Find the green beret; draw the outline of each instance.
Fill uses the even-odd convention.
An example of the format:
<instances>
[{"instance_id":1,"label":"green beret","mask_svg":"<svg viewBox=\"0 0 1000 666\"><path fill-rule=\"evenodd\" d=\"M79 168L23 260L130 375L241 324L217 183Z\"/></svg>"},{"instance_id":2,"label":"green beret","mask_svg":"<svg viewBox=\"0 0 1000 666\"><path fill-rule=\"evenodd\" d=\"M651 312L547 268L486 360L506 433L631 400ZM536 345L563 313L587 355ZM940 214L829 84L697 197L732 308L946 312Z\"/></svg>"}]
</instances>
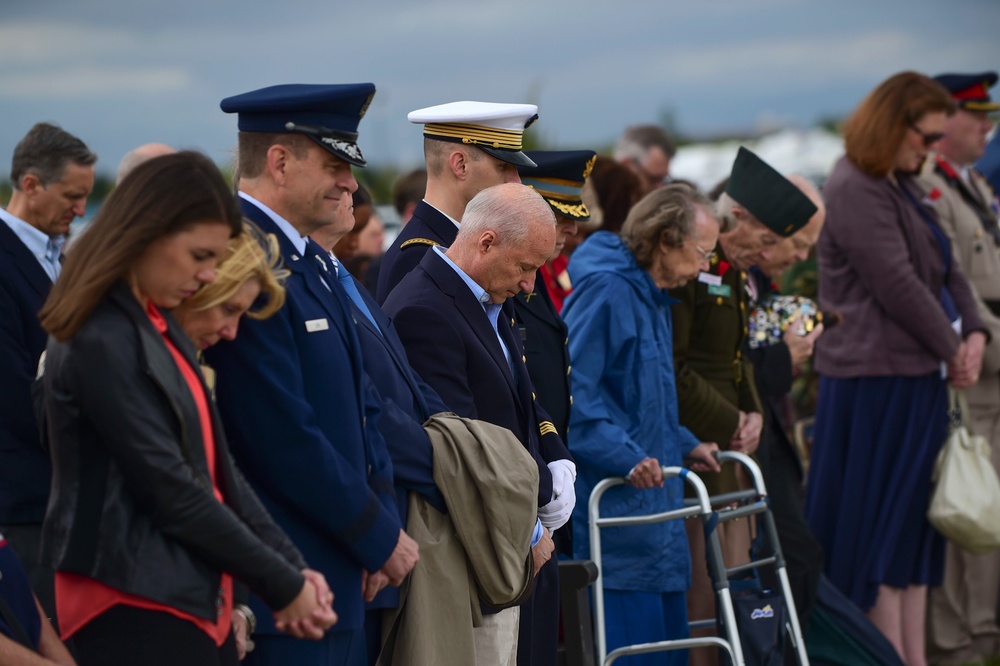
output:
<instances>
[{"instance_id":1,"label":"green beret","mask_svg":"<svg viewBox=\"0 0 1000 666\"><path fill-rule=\"evenodd\" d=\"M818 210L816 206L800 189L751 151L741 146L734 162L726 193L768 228L783 237L788 237L807 224L809 220Z\"/></svg>"}]
</instances>

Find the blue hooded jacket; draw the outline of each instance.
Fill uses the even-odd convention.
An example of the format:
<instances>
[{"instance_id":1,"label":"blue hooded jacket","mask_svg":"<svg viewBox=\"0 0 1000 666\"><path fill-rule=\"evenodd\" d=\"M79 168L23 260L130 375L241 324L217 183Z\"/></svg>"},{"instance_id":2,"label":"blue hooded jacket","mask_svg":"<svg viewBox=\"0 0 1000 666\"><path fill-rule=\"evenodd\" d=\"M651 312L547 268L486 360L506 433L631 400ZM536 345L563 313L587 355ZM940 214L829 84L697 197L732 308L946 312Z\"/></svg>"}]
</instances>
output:
<instances>
[{"instance_id":1,"label":"blue hooded jacket","mask_svg":"<svg viewBox=\"0 0 1000 666\"><path fill-rule=\"evenodd\" d=\"M591 491L598 482L610 476L626 476L643 458L654 457L664 466L682 465L682 458L700 443L694 435L679 424L675 376L673 362L670 305L673 301L636 262L634 256L617 235L602 230L591 235L573 254L568 269L574 289L562 313L568 327L574 401L570 421L570 447L579 469L576 484L577 501L573 516L575 557L590 558L587 506ZM683 521L678 520L651 525L605 529L601 532L604 586L609 589L655 593L684 592L690 587L690 557ZM600 504L601 516L646 515L681 507L683 500L683 480L670 478L663 488L643 490L627 485L614 487L605 493Z\"/></svg>"}]
</instances>

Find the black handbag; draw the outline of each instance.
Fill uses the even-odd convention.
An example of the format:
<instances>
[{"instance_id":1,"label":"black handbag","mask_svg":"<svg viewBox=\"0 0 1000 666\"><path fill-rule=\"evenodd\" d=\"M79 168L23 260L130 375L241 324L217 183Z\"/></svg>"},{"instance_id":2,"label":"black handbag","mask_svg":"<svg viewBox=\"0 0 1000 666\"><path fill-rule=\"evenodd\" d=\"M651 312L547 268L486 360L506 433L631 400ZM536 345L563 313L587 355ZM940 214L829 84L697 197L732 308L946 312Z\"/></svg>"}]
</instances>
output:
<instances>
[{"instance_id":1,"label":"black handbag","mask_svg":"<svg viewBox=\"0 0 1000 666\"><path fill-rule=\"evenodd\" d=\"M739 635L746 666L782 666L787 642L787 608L783 596L774 590L762 588L756 574L752 579L731 581L732 601Z\"/></svg>"},{"instance_id":2,"label":"black handbag","mask_svg":"<svg viewBox=\"0 0 1000 666\"><path fill-rule=\"evenodd\" d=\"M729 579L730 590L736 625L746 666L783 666L786 646L790 644L788 610L784 597L778 591L763 587L758 569L754 568L746 571L741 575ZM759 530L751 545L751 560L761 559L764 546L763 531ZM729 664L729 657L723 656L723 663Z\"/></svg>"}]
</instances>

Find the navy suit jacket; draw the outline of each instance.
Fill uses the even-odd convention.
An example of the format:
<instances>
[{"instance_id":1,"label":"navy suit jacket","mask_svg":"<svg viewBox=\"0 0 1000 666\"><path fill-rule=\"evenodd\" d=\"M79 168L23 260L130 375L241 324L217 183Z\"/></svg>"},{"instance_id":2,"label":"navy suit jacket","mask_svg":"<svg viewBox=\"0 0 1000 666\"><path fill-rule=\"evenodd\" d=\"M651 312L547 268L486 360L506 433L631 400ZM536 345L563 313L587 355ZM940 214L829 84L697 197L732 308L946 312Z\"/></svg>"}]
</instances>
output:
<instances>
[{"instance_id":1,"label":"navy suit jacket","mask_svg":"<svg viewBox=\"0 0 1000 666\"><path fill-rule=\"evenodd\" d=\"M53 284L37 259L6 224L0 219L0 497L0 524L39 524L43 521L48 499L51 480L51 463L41 447L31 395L31 386L36 374L39 357L45 348L48 336L39 323L37 316Z\"/></svg>"},{"instance_id":2,"label":"navy suit jacket","mask_svg":"<svg viewBox=\"0 0 1000 666\"><path fill-rule=\"evenodd\" d=\"M438 393L450 410L461 416L483 420L510 429L534 457L539 467L539 507L548 504L552 495L552 479L546 463L559 458L571 459L569 452L536 399L522 355L510 304L505 305L498 319L498 330L511 355L514 370L512 374L496 335L482 306L459 276L436 252L426 252L417 268L406 276L393 291L383 307L392 319L414 368Z\"/></svg>"},{"instance_id":3,"label":"navy suit jacket","mask_svg":"<svg viewBox=\"0 0 1000 666\"><path fill-rule=\"evenodd\" d=\"M379 398L361 365L361 349L348 299L331 271L327 289L319 273L326 254L311 240L304 258L280 229L264 212L241 198L242 211L265 232L277 235L284 262L291 274L286 283L286 302L279 312L264 322L245 318L236 341L220 343L205 353L207 361L217 372L217 401L234 457L271 514L301 550L310 566L324 573L335 595L334 606L340 619L331 631L356 630L363 626L364 603L361 594L361 571L378 571L394 550L401 529L392 482L392 467L381 435L377 431ZM257 599L251 599L261 623L257 631L274 632L271 614Z\"/></svg>"},{"instance_id":4,"label":"navy suit jacket","mask_svg":"<svg viewBox=\"0 0 1000 666\"><path fill-rule=\"evenodd\" d=\"M402 279L419 264L425 253L434 245L450 246L455 240L458 230L454 223L442 213L425 201L421 201L415 208L411 219L403 228L383 257L379 275L376 299L380 304L384 304L389 294Z\"/></svg>"},{"instance_id":5,"label":"navy suit jacket","mask_svg":"<svg viewBox=\"0 0 1000 666\"><path fill-rule=\"evenodd\" d=\"M359 282L355 280L359 292L378 325L378 330L366 316L351 301L361 346L364 369L374 385L381 400L378 427L387 445L393 468L397 507L402 524L406 525L409 492L418 492L442 513L448 512L444 500L433 479L433 451L428 437L422 425L432 414L449 411L435 391L420 378L410 365L404 348L391 321ZM398 606L399 588L388 587L370 604L369 609Z\"/></svg>"},{"instance_id":6,"label":"navy suit jacket","mask_svg":"<svg viewBox=\"0 0 1000 666\"><path fill-rule=\"evenodd\" d=\"M405 520L408 491L418 492L442 512L447 512L443 497L434 482L431 445L422 425L432 414L450 411L438 395L411 367L404 347L392 322L359 282L355 280L358 290L377 323L379 329L351 303L355 313L365 370L381 398L381 413L378 427L386 442L392 462L400 513Z\"/></svg>"}]
</instances>

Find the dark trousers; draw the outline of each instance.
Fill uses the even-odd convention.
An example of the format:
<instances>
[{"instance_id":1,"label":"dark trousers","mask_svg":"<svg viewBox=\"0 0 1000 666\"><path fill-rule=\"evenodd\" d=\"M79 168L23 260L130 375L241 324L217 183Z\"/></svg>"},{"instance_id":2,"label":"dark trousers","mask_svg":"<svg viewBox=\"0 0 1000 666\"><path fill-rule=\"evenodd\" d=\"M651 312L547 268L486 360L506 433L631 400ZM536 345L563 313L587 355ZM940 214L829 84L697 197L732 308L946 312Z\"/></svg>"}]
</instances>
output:
<instances>
[{"instance_id":1,"label":"dark trousers","mask_svg":"<svg viewBox=\"0 0 1000 666\"><path fill-rule=\"evenodd\" d=\"M530 598L520 606L517 658L518 666L555 666L557 658L559 623L559 582L558 557L552 557L539 571L535 578L533 592Z\"/></svg>"},{"instance_id":2,"label":"dark trousers","mask_svg":"<svg viewBox=\"0 0 1000 666\"><path fill-rule=\"evenodd\" d=\"M235 666L239 664L234 638L231 632L223 646L218 647L210 636L190 622L176 617L168 613L118 605L101 614L73 635L79 666L179 666Z\"/></svg>"},{"instance_id":3,"label":"dark trousers","mask_svg":"<svg viewBox=\"0 0 1000 666\"><path fill-rule=\"evenodd\" d=\"M40 558L41 524L27 524L25 525L6 525L0 526L0 532L13 548L26 571L31 584L32 589L52 623L57 628L56 621L54 587L54 572L50 569L41 565Z\"/></svg>"},{"instance_id":4,"label":"dark trousers","mask_svg":"<svg viewBox=\"0 0 1000 666\"><path fill-rule=\"evenodd\" d=\"M242 662L243 666L366 666L366 641L363 628L355 631L328 631L322 640L318 641L299 639L286 635L265 634L254 637L256 647Z\"/></svg>"}]
</instances>

